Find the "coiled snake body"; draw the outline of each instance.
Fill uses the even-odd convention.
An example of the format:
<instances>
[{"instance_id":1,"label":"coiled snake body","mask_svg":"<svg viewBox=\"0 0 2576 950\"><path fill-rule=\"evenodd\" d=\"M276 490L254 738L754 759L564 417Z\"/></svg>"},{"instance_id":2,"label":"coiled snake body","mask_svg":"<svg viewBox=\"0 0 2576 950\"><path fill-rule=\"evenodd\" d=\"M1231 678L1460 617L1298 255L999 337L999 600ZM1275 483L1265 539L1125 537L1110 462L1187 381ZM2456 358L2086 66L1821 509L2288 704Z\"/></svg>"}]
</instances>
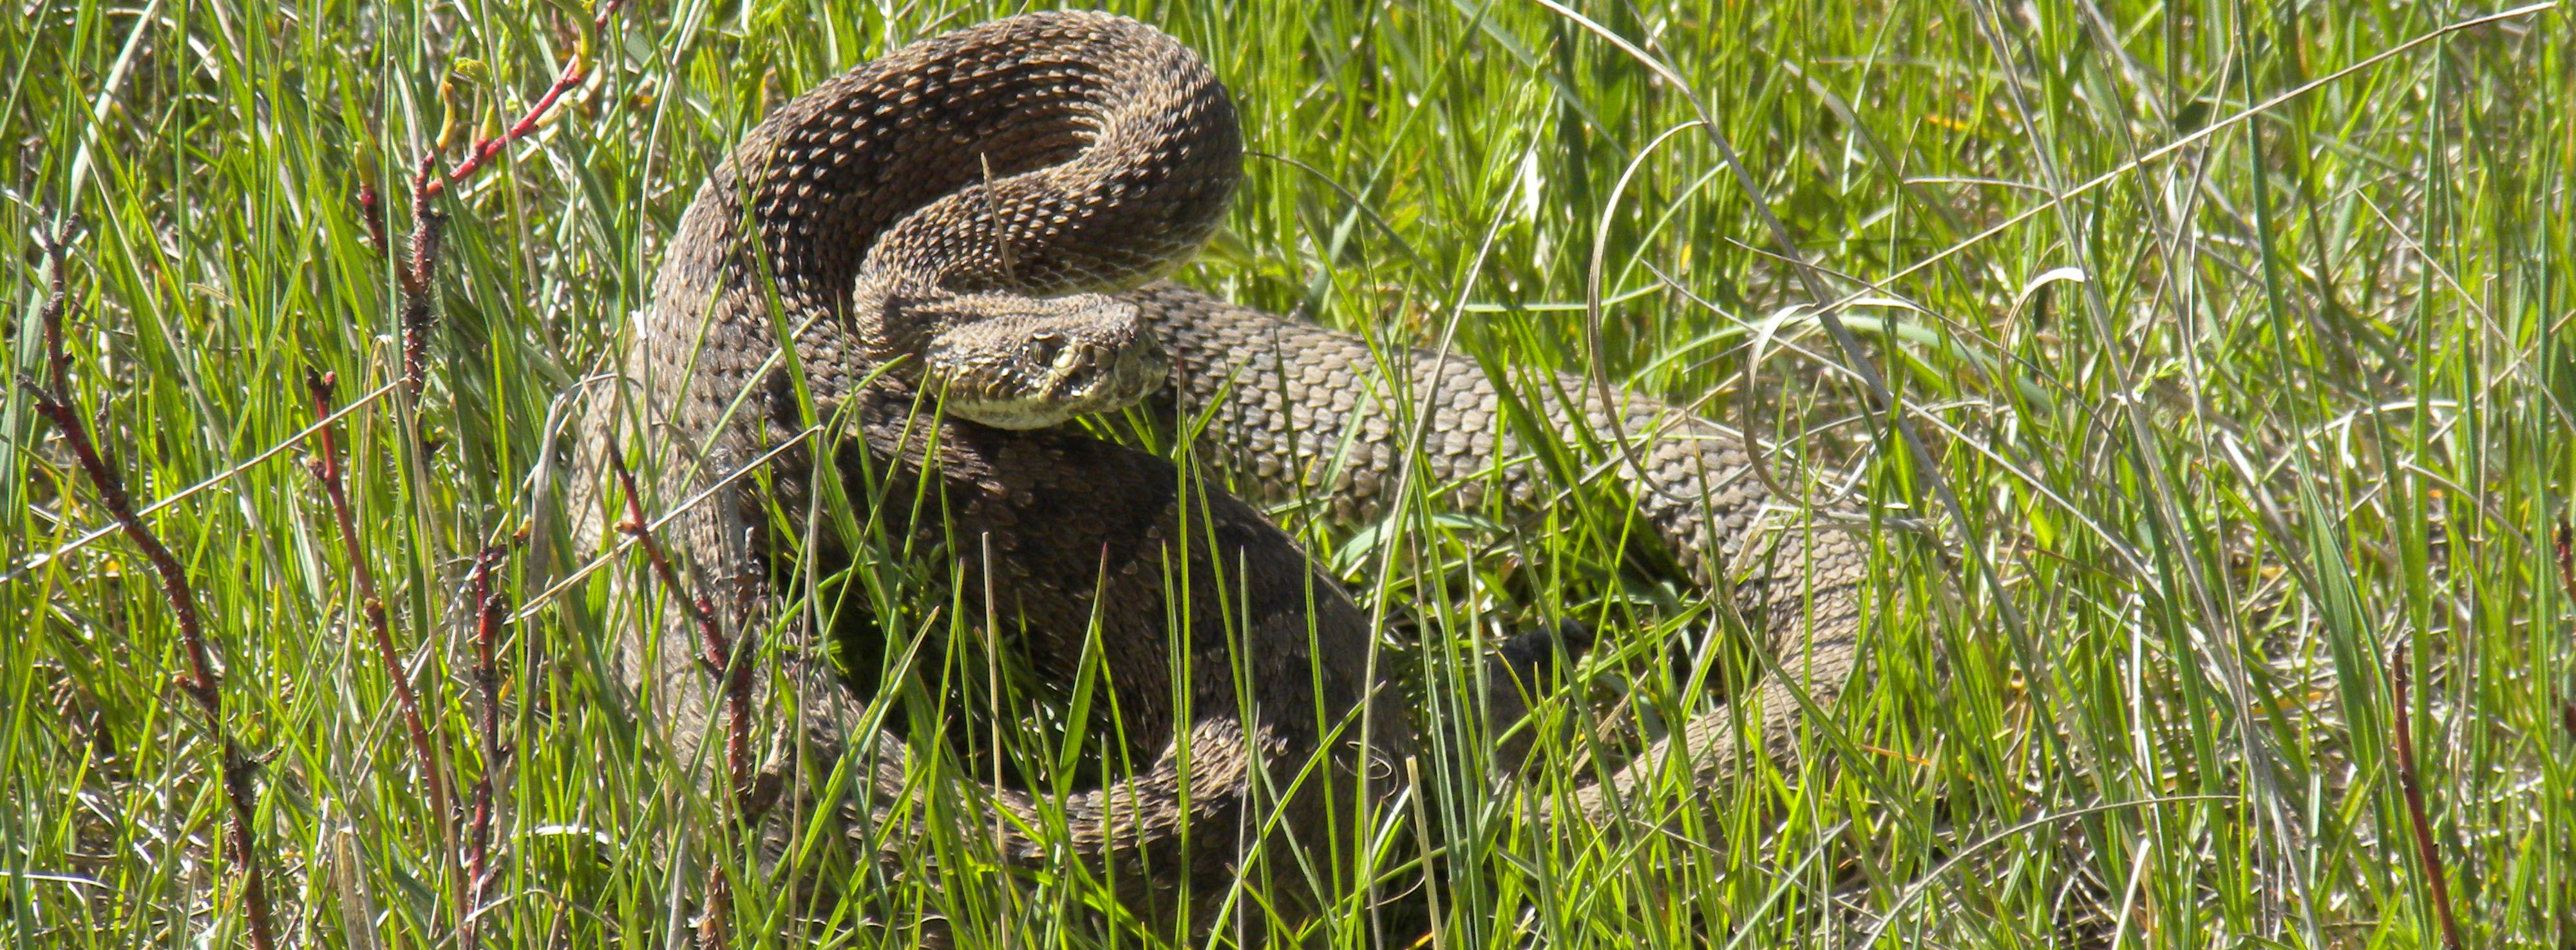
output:
<instances>
[{"instance_id":1,"label":"coiled snake body","mask_svg":"<svg viewBox=\"0 0 2576 950\"><path fill-rule=\"evenodd\" d=\"M1256 497L1331 494L1345 515L1370 517L1406 450L1397 393L1439 393L1419 419L1425 478L1464 479L1501 466L1500 485L1523 502L1545 497L1489 381L1473 362L1440 353L1399 354L1397 388L1358 340L1148 281L1183 260L1213 230L1240 172L1232 104L1204 64L1170 37L1122 17L1068 12L1022 14L915 43L815 88L760 124L701 188L674 238L628 358L644 398L626 417L691 449L659 460L653 503L669 506L838 414L853 438L833 462L895 534L941 556L971 605L989 587L1039 675L1071 682L1095 622L1127 735L1155 737L1141 773L1074 796L1059 835L1110 872L1131 908L1168 914L1180 886L1206 900L1264 833L1312 847L1348 815L1354 781L1391 792L1413 727L1369 673L1367 617L1260 512L1217 489L1199 490L1164 459L1051 424L1074 414L1136 402L1211 421L1199 444ZM1851 668L1863 558L1848 536L1828 529L1758 527L1767 497L1746 473L1740 439L1649 399L1605 402L1570 380L1529 405L1573 431L1656 433L1621 465L1644 519L1697 576L1763 609L1772 647L1795 677L1773 677L1747 700L1769 754L1793 755L1799 693L1830 704ZM703 585L736 593L733 626L756 631L769 511L740 479L672 531ZM1711 782L1738 764L1733 717L1720 710L1688 724L1582 800L1588 817L1604 817L1610 795L1680 766ZM621 649L620 673L656 693L677 734L696 734L714 693L688 648L640 639ZM790 650L789 675L805 677L806 774L861 738L857 707L807 650ZM817 465L792 446L773 467L778 508L801 517ZM994 801L1037 828L1043 819L1023 793L994 788ZM1046 848L1003 822L1005 856L1033 860ZM902 792L900 759L876 771L878 807ZM1355 723L1372 702L1380 717L1365 749ZM919 409L944 394L950 411L934 424Z\"/></svg>"}]
</instances>

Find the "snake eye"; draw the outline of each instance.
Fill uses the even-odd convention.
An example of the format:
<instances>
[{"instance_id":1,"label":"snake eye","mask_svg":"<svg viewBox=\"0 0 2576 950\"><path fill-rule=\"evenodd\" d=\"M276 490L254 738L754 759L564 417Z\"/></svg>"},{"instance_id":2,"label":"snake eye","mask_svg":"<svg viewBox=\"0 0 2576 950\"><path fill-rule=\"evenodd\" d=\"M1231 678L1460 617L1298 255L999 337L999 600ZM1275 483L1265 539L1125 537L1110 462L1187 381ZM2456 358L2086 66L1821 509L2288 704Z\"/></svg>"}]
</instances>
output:
<instances>
[{"instance_id":1,"label":"snake eye","mask_svg":"<svg viewBox=\"0 0 2576 950\"><path fill-rule=\"evenodd\" d=\"M1052 331L1041 331L1030 336L1024 347L1024 358L1031 368L1053 367L1067 347L1068 340L1062 334Z\"/></svg>"}]
</instances>

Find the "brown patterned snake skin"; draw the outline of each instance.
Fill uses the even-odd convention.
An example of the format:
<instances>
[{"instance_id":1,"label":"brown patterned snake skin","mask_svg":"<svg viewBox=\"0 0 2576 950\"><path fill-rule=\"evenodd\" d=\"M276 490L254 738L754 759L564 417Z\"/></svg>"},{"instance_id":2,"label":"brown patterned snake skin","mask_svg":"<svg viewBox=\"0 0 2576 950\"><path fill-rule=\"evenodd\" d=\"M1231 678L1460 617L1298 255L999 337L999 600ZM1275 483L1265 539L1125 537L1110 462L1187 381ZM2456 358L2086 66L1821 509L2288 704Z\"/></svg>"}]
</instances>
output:
<instances>
[{"instance_id":1,"label":"brown patterned snake skin","mask_svg":"<svg viewBox=\"0 0 2576 950\"><path fill-rule=\"evenodd\" d=\"M697 194L660 270L653 305L628 346L637 381L626 443L683 445L660 460L648 503L663 511L836 416L848 438L835 459L854 504L953 584L975 623L989 584L1029 668L1052 683L1072 682L1095 619L1127 736L1140 736L1137 774L1073 796L1055 844L1110 870L1122 902L1153 918L1173 913L1184 881L1200 922L1261 832L1310 849L1343 830L1360 773L1376 798L1392 793L1415 726L1368 674L1368 617L1256 509L1152 456L1061 426L1016 430L922 416L918 388L946 370L905 368L944 339L1064 371L1042 386L1102 395L1073 413L1137 398L1119 374L1167 367L1171 382L1147 403L1165 413L1214 414L1197 447L1258 499L1328 493L1343 516L1370 519L1396 483L1407 436L1377 362L1359 340L1148 281L1181 261L1211 234L1240 173L1232 104L1202 62L1171 38L1125 18L1036 12L913 43L797 98L756 128ZM1849 535L1766 509L1736 436L1652 400L1623 397L1618 409L1643 469L1617 465L1644 519L1688 568L1766 619L1770 647L1785 670L1746 699L1753 711L1705 713L1580 798L1585 818L1608 821L1615 796L1679 767L1713 783L1740 766L1736 722L1751 722L1770 756L1794 755L1799 699L1830 705L1853 666L1863 554ZM1473 361L1415 351L1402 393L1438 395L1421 421L1422 477L1441 485L1495 470L1513 502L1534 506L1551 494ZM772 499L799 531L815 463L795 447L770 464L775 490L766 499L738 480L667 528L702 584L735 592L735 630L760 631ZM692 665L686 624L622 647L621 675L658 695L665 729L703 735L713 679ZM821 774L863 734L860 706L801 641L786 652L806 725L800 774ZM847 814L852 833L904 814L900 742L880 737L872 807ZM1039 828L1041 811L1024 792L986 787L995 803ZM1005 859L1039 861L1049 842L1005 829ZM1608 433L1608 405L1577 398L1592 432ZM1573 416L1562 396L1545 394L1532 407L1551 419ZM949 382L951 404L986 395L983 383ZM1356 744L1361 709L1378 705L1370 747ZM1330 774L1300 772L1320 755Z\"/></svg>"}]
</instances>

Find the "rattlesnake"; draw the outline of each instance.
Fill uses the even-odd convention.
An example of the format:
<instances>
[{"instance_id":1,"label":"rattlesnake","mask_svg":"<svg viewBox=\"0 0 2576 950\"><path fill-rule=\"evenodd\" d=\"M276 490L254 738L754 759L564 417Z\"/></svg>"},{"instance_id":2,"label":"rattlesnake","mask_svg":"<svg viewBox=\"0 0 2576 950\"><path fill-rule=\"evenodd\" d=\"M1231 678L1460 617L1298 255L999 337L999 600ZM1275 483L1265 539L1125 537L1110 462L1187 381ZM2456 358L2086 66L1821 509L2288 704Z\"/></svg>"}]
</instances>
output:
<instances>
[{"instance_id":1,"label":"rattlesnake","mask_svg":"<svg viewBox=\"0 0 2576 950\"><path fill-rule=\"evenodd\" d=\"M1232 103L1206 66L1174 39L1120 16L1064 11L1018 15L913 43L799 96L753 130L698 192L666 254L650 309L625 346L635 394L584 424L587 473L611 444L678 444L650 461L652 505L667 507L772 454L767 498L738 478L670 531L736 632L762 630L773 500L794 529L810 508L813 473L840 470L858 508L959 590L977 622L989 588L1032 671L1061 682L1075 679L1094 623L1127 735L1146 736L1141 774L1072 797L1060 843L1109 872L1122 901L1142 913L1172 914L1183 886L1203 905L1263 837L1304 847L1347 834L1354 787L1381 799L1397 787L1416 727L1367 661L1374 631L1343 590L1254 508L1153 455L1090 437L1061 418L1137 401L1167 419L1205 419L1197 449L1255 498L1325 495L1345 519L1377 517L1419 424L1418 478L1500 488L1523 508L1543 500L1545 481L1484 371L1461 357L1421 351L1392 353L1395 388L1356 338L1221 302L1158 278L1207 239L1240 173ZM1767 618L1770 646L1793 678L1771 677L1748 701L1768 754L1795 755L1799 698L1830 704L1853 666L1863 554L1847 533L1772 514L1735 435L1645 398L1595 396L1577 379L1526 396L1530 419L1556 419L1569 446L1616 431L1652 436L1610 465L1633 490L1639 516L1695 576ZM647 691L675 735L699 735L713 692L679 623L623 643L616 675ZM1586 818L1605 819L1615 796L1677 766L1710 783L1739 764L1732 715L1700 716L1579 799ZM802 682L801 775L823 773L864 727L812 644L791 635L780 670ZM901 743L880 739L873 811L850 812L853 835L901 814ZM1038 860L1048 843L1004 821L1000 849L1007 860ZM1043 817L1023 792L994 788L994 801L1036 828ZM808 454L817 427L850 437L823 467ZM1418 420L1397 410L1435 395ZM615 502L593 494L586 516ZM943 393L951 411L926 417Z\"/></svg>"}]
</instances>

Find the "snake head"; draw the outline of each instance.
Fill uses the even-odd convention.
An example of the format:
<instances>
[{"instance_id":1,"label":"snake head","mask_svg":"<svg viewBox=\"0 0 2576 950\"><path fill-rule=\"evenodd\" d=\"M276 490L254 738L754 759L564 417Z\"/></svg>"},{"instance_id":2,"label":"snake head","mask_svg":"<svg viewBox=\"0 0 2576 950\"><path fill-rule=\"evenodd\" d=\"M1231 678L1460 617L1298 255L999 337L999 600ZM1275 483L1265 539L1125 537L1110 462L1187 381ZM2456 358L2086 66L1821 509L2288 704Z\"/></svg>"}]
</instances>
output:
<instances>
[{"instance_id":1,"label":"snake head","mask_svg":"<svg viewBox=\"0 0 2576 950\"><path fill-rule=\"evenodd\" d=\"M1156 338L1143 326L1133 303L1097 293L1040 300L1001 294L977 294L951 301L940 324L948 328L931 337L922 352L924 380L944 393L944 408L952 415L1001 429L1035 429L1061 424L1077 416L1121 409L1135 404L1161 387L1169 372L1169 360Z\"/></svg>"}]
</instances>

